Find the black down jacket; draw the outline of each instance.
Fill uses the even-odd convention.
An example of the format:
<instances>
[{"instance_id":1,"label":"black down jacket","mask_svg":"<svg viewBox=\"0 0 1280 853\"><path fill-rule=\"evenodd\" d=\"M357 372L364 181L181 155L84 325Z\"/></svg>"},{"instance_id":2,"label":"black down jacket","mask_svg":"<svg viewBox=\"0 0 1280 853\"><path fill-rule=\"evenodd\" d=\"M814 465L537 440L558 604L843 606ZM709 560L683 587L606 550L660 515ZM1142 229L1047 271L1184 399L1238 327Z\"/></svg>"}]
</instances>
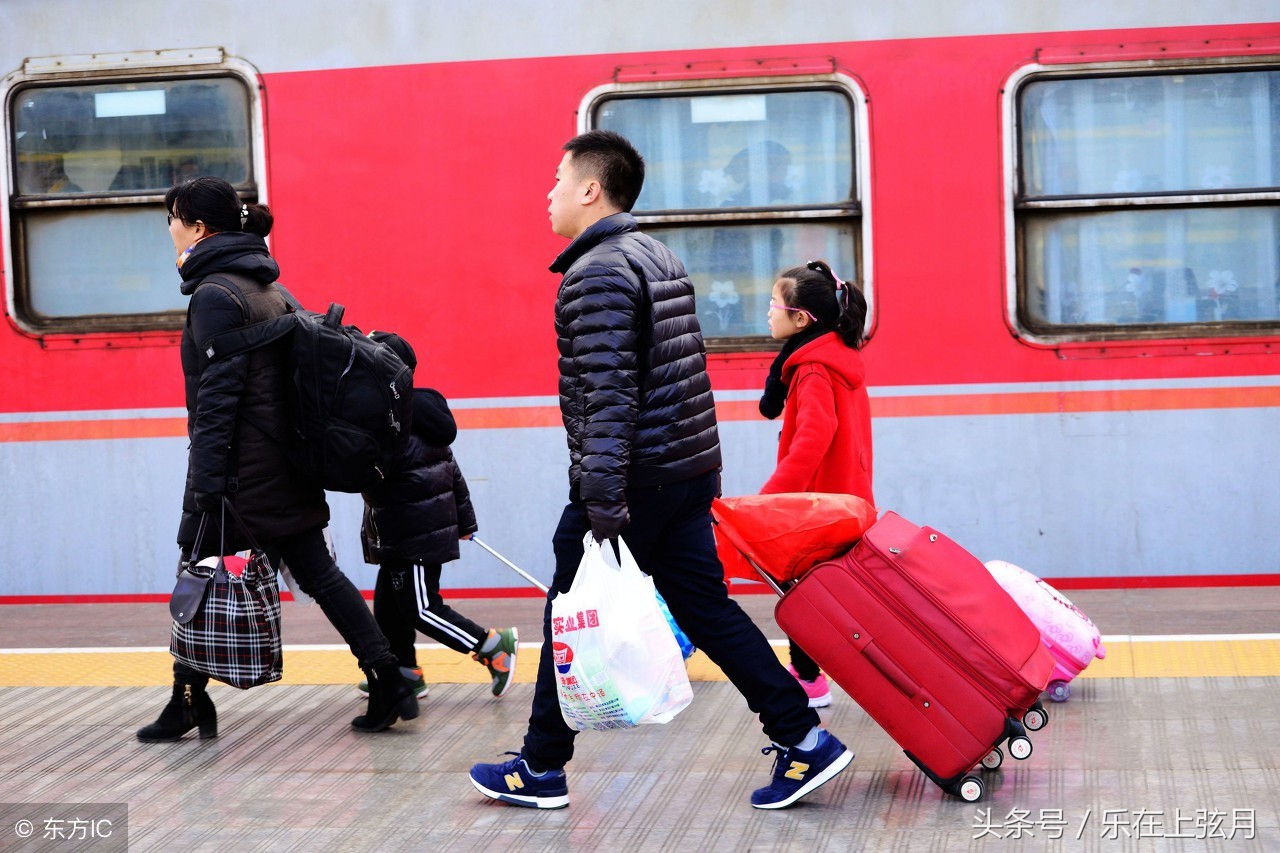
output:
<instances>
[{"instance_id":1,"label":"black down jacket","mask_svg":"<svg viewBox=\"0 0 1280 853\"><path fill-rule=\"evenodd\" d=\"M410 439L396 470L373 490L363 493L365 508L362 535L365 557L368 562L378 564L389 558L432 564L442 564L460 558L459 538L476 532L478 528L467 485L448 445L456 435L456 425L443 396L435 390L420 388L414 390L414 414Z\"/></svg>"},{"instance_id":2,"label":"black down jacket","mask_svg":"<svg viewBox=\"0 0 1280 853\"><path fill-rule=\"evenodd\" d=\"M280 273L262 238L248 233L216 233L200 241L181 267L181 292L191 296L180 348L190 448L178 541L185 551L191 550L203 512L196 507L195 493L227 493L259 544L326 525L330 515L323 490L296 477L286 461L281 442L286 433L284 342L210 363L199 345L218 332L286 313L283 295L272 284ZM249 547L248 537L229 520L226 545L229 552ZM227 287L204 279L215 274L230 275L246 297L245 305ZM200 546L202 554L216 553L220 544L215 523Z\"/></svg>"},{"instance_id":3,"label":"black down jacket","mask_svg":"<svg viewBox=\"0 0 1280 853\"><path fill-rule=\"evenodd\" d=\"M681 262L665 245L639 232L634 218L626 212L602 218L576 238L550 268L563 275L554 311L559 351L559 399L570 452L570 479L584 502L625 501L625 488L679 482L719 468L721 459L716 420L703 340L696 314L693 286Z\"/></svg>"}]
</instances>

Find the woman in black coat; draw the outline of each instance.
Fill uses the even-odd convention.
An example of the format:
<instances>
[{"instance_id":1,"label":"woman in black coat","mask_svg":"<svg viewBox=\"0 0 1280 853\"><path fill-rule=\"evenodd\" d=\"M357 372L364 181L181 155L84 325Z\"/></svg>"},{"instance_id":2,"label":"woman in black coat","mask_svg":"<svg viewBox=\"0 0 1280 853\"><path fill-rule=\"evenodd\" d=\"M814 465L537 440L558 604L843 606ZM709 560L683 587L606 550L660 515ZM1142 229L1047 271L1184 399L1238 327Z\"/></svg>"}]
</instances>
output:
<instances>
[{"instance_id":1,"label":"woman in black coat","mask_svg":"<svg viewBox=\"0 0 1280 853\"><path fill-rule=\"evenodd\" d=\"M204 355L205 344L214 334L287 313L284 297L274 283L280 271L264 243L274 221L266 205L244 205L231 185L220 178L204 177L171 188L164 198L184 294L191 296L180 348L188 416L189 459L178 538L184 561L249 548L251 535L273 559L286 561L302 591L314 598L350 647L373 685L367 712L351 721L357 731L382 731L401 717L412 720L418 713L416 698L400 678L397 661L359 592L335 564L322 535L330 515L322 488L298 477L287 464L282 442L287 433L285 341L211 362ZM173 741L197 726L203 739L217 735L216 710L206 691L209 676L175 660L173 694L157 721L136 733L143 742ZM218 527L225 499L236 509L249 531L228 523L224 538ZM208 526L197 550L197 530L205 517ZM230 279L234 287L210 278Z\"/></svg>"}]
</instances>

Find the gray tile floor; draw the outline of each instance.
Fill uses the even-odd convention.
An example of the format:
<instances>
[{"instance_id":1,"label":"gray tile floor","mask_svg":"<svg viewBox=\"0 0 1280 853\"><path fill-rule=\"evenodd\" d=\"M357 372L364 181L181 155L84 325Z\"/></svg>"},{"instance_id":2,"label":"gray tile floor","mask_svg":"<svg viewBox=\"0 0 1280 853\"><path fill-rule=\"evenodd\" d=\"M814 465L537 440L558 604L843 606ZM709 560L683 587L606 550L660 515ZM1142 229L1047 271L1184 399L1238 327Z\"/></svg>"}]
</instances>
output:
<instances>
[{"instance_id":1,"label":"gray tile floor","mask_svg":"<svg viewBox=\"0 0 1280 853\"><path fill-rule=\"evenodd\" d=\"M479 685L436 685L417 720L380 735L356 735L347 724L362 709L349 686L270 686L245 692L214 686L221 734L216 740L142 746L132 732L155 717L168 692L161 688L0 688L0 803L128 803L130 850L379 851L446 849L463 851L912 850L1280 851L1280 671L1276 676L1215 678L1099 678L1079 680L1069 703L1051 705L1049 727L1033 735L1034 755L986 775L989 795L977 805L950 798L926 780L864 713L839 691L823 719L858 755L850 769L793 809L765 813L748 807L749 792L766 781L772 760L758 752L766 743L741 697L725 682L696 682L694 703L669 725L581 737L569 772L571 807L554 813L516 809L482 799L466 781L468 765L520 747L533 686L519 683L500 701ZM1110 634L1206 634L1275 632L1280 625L1280 588L1251 589L1074 591L1071 597ZM167 635L164 604L0 607L0 648L163 645ZM536 638L541 603L531 599L458 601L454 605L484 622L519 625L526 640ZM333 643L337 635L312 611L285 606L286 643ZM0 825L0 850L122 849L101 838L74 846L19 846L10 831L12 810ZM744 595L742 603L774 637L769 597Z\"/></svg>"}]
</instances>

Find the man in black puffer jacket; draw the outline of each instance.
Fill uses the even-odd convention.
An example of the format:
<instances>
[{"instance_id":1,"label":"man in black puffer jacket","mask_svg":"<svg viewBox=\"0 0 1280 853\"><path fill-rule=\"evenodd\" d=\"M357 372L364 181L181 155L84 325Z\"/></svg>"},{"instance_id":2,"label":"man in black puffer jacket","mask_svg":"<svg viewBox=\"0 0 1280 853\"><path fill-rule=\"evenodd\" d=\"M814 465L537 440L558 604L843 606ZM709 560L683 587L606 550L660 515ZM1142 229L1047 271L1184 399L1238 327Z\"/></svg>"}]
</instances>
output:
<instances>
[{"instance_id":1,"label":"man in black puffer jacket","mask_svg":"<svg viewBox=\"0 0 1280 853\"><path fill-rule=\"evenodd\" d=\"M587 531L600 541L621 535L642 570L650 573L681 629L722 669L759 717L777 755L772 782L752 795L753 807L786 808L842 771L853 755L834 737L818 727L820 720L797 681L782 666L763 634L728 595L713 539L710 504L719 491L721 457L704 345L695 309L693 286L679 259L664 245L639 232L630 211L642 189L645 163L628 141L614 132L595 130L569 140L549 196L552 230L572 241L550 269L563 275L554 310L559 347L560 403L570 454L570 496L553 539L556 567L545 610L543 642L530 721L521 753L504 764L476 764L469 775L474 786L488 797L524 807L561 808L569 804L564 766L572 758L575 734L559 711L551 629L551 599L571 586L581 560Z\"/></svg>"}]
</instances>

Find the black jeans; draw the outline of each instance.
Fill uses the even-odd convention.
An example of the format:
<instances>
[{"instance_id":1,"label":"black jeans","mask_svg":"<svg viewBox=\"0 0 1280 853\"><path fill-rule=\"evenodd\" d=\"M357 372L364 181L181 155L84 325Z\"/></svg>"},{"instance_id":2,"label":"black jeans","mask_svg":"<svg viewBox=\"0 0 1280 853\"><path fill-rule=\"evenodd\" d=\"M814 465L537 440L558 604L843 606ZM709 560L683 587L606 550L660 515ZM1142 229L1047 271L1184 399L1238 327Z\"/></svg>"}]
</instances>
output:
<instances>
[{"instance_id":1,"label":"black jeans","mask_svg":"<svg viewBox=\"0 0 1280 853\"><path fill-rule=\"evenodd\" d=\"M819 665L792 640L789 647L791 664L800 678L811 682L817 679L821 672Z\"/></svg>"},{"instance_id":2,"label":"black jeans","mask_svg":"<svg viewBox=\"0 0 1280 853\"><path fill-rule=\"evenodd\" d=\"M449 607L440 594L441 564L416 563L406 560L387 559L380 565L374 593L374 615L378 625L388 639L392 652L403 667L416 668L415 638L417 630L450 649L463 653L477 651L488 634L488 630Z\"/></svg>"},{"instance_id":3,"label":"black jeans","mask_svg":"<svg viewBox=\"0 0 1280 853\"><path fill-rule=\"evenodd\" d=\"M363 670L397 663L388 643L359 591L337 566L326 545L322 528L315 528L299 534L263 542L262 546L274 566L283 559L303 592L314 598L328 619L347 643ZM175 676L189 676L194 671L175 662ZM215 543L209 543L198 557L208 556L218 549Z\"/></svg>"},{"instance_id":4,"label":"black jeans","mask_svg":"<svg viewBox=\"0 0 1280 853\"><path fill-rule=\"evenodd\" d=\"M816 711L809 708L806 693L778 659L762 632L729 596L714 543L710 505L718 490L719 474L714 471L686 481L660 486L627 489L630 523L622 535L641 569L652 575L674 618L693 643L718 665L760 717L766 737L782 745L795 745L821 721ZM590 528L584 504L572 499L565 508L553 539L556 567L544 615L543 642L530 721L522 753L537 770L562 768L572 757L576 732L565 723L559 708L553 662L550 620L552 596L570 588L583 554L583 539Z\"/></svg>"}]
</instances>

